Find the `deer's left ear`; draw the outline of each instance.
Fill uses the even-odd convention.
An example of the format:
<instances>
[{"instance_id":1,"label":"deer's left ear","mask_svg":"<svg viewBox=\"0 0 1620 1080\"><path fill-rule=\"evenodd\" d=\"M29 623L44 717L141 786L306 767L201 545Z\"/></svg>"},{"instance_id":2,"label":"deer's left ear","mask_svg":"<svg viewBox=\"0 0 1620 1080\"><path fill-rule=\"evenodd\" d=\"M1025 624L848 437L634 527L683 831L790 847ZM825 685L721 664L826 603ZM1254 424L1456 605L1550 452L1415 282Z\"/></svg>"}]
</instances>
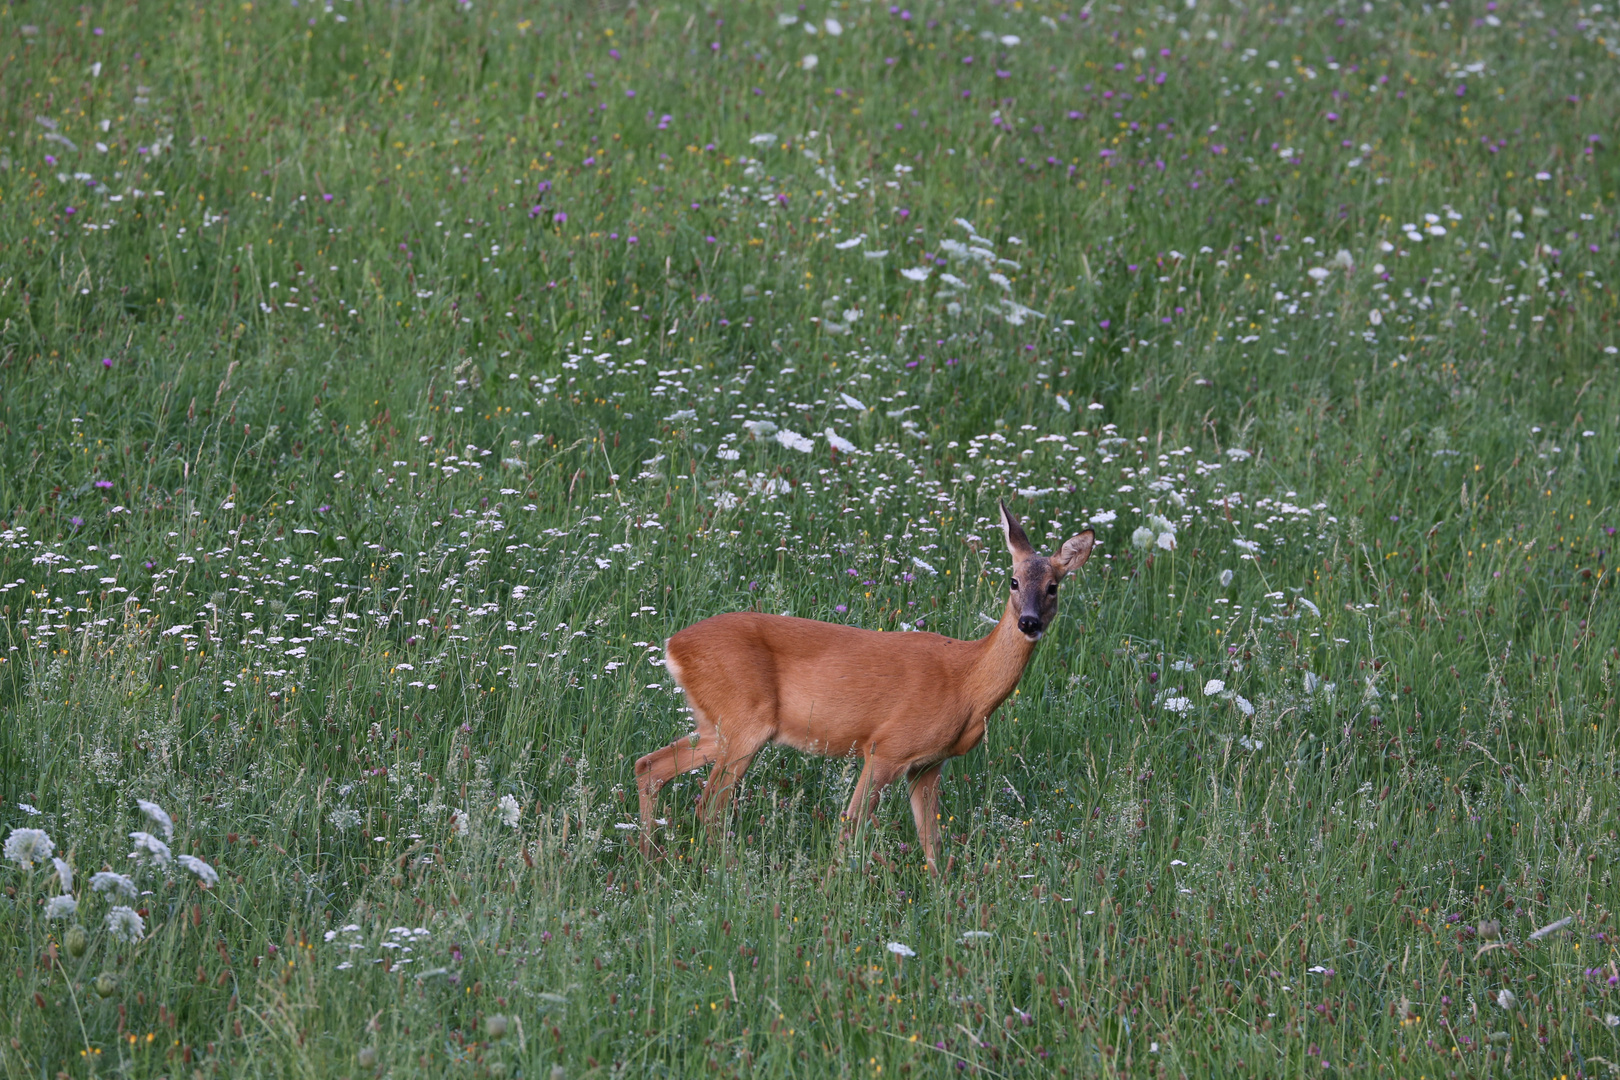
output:
<instances>
[{"instance_id":1,"label":"deer's left ear","mask_svg":"<svg viewBox=\"0 0 1620 1080\"><path fill-rule=\"evenodd\" d=\"M1091 530L1087 530L1065 542L1057 555L1052 561L1060 576L1066 575L1079 569L1088 559L1094 544L1094 535Z\"/></svg>"}]
</instances>

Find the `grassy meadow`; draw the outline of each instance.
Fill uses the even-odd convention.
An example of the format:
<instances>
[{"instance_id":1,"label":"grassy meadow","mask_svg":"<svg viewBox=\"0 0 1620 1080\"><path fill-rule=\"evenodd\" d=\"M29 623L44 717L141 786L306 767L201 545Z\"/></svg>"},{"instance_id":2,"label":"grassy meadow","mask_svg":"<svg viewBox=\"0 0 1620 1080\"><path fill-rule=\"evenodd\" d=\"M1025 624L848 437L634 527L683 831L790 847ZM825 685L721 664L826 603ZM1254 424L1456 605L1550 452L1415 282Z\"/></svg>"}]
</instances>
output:
<instances>
[{"instance_id":1,"label":"grassy meadow","mask_svg":"<svg viewBox=\"0 0 1620 1080\"><path fill-rule=\"evenodd\" d=\"M1613 3L1099 4L930 0L801 4L459 0L152 1L0 7L0 920L0 1078L826 1076L1619 1076L1615 533L1620 521L1620 330L1615 327L1620 25ZM633 761L690 729L660 650L667 635L709 614L754 608L903 633L985 634L1007 590L998 498L1048 551L1089 523L1102 541L980 747L945 768L945 877L925 870L901 784L852 843L838 837L858 763L769 748L753 764L722 835L694 826L695 775L664 791L661 863L640 856Z\"/></svg>"}]
</instances>

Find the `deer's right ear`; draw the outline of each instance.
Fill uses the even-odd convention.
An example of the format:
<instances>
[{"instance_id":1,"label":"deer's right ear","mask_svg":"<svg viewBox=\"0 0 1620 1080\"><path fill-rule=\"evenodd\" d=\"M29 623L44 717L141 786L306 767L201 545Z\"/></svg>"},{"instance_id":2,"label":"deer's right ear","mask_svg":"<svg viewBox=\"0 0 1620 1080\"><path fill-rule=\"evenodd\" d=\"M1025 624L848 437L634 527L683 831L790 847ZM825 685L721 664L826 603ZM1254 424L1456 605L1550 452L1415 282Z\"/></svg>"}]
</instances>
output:
<instances>
[{"instance_id":1,"label":"deer's right ear","mask_svg":"<svg viewBox=\"0 0 1620 1080\"><path fill-rule=\"evenodd\" d=\"M1002 500L1000 504L1001 521L1008 552L1016 559L1030 555L1033 550L1019 522Z\"/></svg>"}]
</instances>

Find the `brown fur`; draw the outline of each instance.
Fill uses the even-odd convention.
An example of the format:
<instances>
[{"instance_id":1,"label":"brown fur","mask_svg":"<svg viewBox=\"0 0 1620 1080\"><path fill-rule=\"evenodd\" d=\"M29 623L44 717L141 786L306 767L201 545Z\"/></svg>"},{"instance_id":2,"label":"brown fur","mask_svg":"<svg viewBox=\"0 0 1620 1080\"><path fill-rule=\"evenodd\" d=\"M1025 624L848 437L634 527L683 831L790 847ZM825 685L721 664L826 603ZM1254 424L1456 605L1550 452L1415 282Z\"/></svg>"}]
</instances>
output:
<instances>
[{"instance_id":1,"label":"brown fur","mask_svg":"<svg viewBox=\"0 0 1620 1080\"><path fill-rule=\"evenodd\" d=\"M936 871L938 783L943 761L971 751L983 737L987 718L1015 688L1040 636L1056 614L1056 583L1085 562L1093 545L1090 530L1069 540L1054 559L1033 552L1016 519L1002 506L1003 524L1016 573L1003 616L988 636L967 642L931 633L884 633L805 619L749 612L718 614L679 631L665 643L667 667L686 692L696 723L695 732L637 761L644 851L649 848L657 792L672 777L715 762L699 802L699 816L712 824L722 817L736 785L760 747L773 742L824 756L860 756L866 761L845 816L851 826L871 813L883 788L903 775L909 778L915 823L929 868ZM1026 627L1039 624L1032 637L1019 628L1022 619Z\"/></svg>"}]
</instances>

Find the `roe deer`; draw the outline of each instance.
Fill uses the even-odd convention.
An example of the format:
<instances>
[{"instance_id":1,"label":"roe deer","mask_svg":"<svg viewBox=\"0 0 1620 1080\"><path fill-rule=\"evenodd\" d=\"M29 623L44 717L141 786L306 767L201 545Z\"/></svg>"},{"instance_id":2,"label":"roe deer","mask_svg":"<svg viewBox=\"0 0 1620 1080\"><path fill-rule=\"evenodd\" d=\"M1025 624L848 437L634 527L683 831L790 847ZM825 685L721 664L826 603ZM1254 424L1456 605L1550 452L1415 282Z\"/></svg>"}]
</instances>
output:
<instances>
[{"instance_id":1,"label":"roe deer","mask_svg":"<svg viewBox=\"0 0 1620 1080\"><path fill-rule=\"evenodd\" d=\"M977 641L962 641L931 633L886 633L798 618L750 612L719 614L681 630L666 641L666 667L684 690L697 726L695 732L637 760L643 852L650 851L657 792L673 777L714 763L698 803L699 817L713 825L723 816L735 788L757 751L770 741L824 756L863 756L864 764L845 815L846 831L873 812L882 789L902 775L908 777L916 830L930 871L938 874L938 788L943 762L971 751L982 739L989 716L1016 687L1037 643L1056 615L1058 582L1087 562L1095 538L1089 529L1067 540L1054 558L1034 552L1018 520L1002 503L1001 522L1014 571L1006 607L994 630Z\"/></svg>"}]
</instances>

